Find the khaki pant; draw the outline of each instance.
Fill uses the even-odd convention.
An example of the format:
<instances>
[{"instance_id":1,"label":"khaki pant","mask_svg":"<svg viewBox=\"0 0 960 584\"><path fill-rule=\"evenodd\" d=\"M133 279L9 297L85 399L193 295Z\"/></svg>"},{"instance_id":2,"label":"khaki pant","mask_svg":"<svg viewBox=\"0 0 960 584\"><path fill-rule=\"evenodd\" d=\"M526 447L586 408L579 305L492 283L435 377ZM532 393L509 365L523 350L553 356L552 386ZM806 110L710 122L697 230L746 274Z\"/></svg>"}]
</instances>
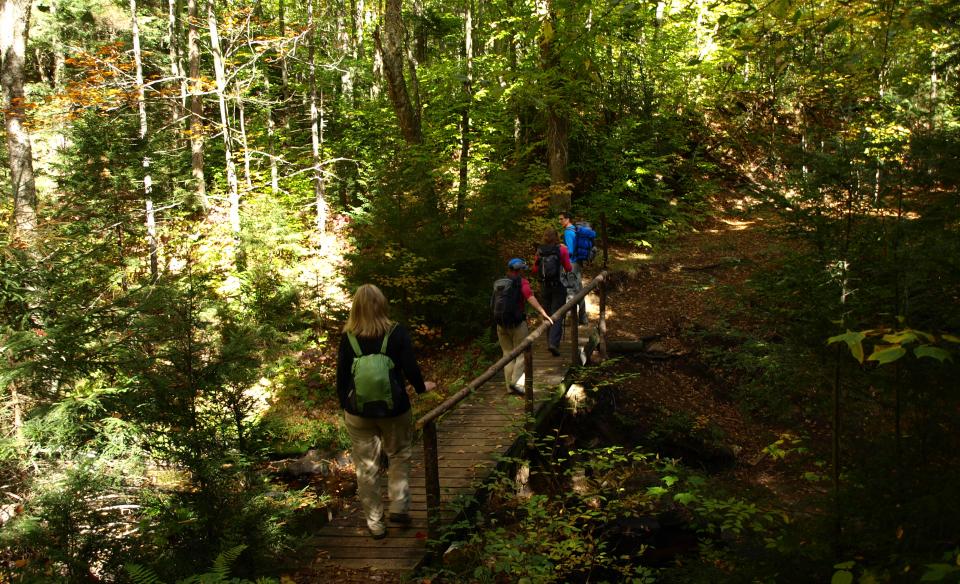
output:
<instances>
[{"instance_id":1,"label":"khaki pant","mask_svg":"<svg viewBox=\"0 0 960 584\"><path fill-rule=\"evenodd\" d=\"M497 330L498 339L504 356L508 354L521 343L528 335L529 333L526 321L513 328L509 328L498 325ZM506 365L504 369L506 386L508 390L511 384L519 384L520 379L524 374L524 359L522 354Z\"/></svg>"},{"instance_id":2,"label":"khaki pant","mask_svg":"<svg viewBox=\"0 0 960 584\"><path fill-rule=\"evenodd\" d=\"M388 456L387 487L390 504L390 513L408 513L410 503L409 484L410 463L413 435L413 420L411 410L391 418L364 418L344 412L345 424L352 443L352 459L356 468L359 497L365 513L368 527L374 534L385 530L383 505L381 496L383 473L380 466L381 449Z\"/></svg>"}]
</instances>

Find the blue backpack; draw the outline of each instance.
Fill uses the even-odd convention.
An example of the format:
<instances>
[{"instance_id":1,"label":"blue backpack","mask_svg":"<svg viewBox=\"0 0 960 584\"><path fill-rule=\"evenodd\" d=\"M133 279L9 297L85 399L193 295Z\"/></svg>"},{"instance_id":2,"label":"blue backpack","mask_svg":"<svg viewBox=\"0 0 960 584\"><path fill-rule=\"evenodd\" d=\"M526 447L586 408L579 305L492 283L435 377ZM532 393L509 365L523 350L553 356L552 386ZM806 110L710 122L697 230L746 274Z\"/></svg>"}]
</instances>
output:
<instances>
[{"instance_id":1,"label":"blue backpack","mask_svg":"<svg viewBox=\"0 0 960 584\"><path fill-rule=\"evenodd\" d=\"M575 225L575 236L574 248L571 252L571 257L572 261L583 264L593 261L595 259L597 252L595 245L596 233L587 222L580 222Z\"/></svg>"}]
</instances>

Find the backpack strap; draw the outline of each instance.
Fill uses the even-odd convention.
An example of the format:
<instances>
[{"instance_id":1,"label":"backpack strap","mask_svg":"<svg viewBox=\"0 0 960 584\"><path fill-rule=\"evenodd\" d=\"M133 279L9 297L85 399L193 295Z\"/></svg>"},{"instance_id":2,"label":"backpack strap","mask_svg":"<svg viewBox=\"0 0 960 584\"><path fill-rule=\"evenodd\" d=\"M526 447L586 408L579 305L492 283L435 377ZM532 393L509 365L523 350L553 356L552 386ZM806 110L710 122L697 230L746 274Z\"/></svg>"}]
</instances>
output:
<instances>
[{"instance_id":1,"label":"backpack strap","mask_svg":"<svg viewBox=\"0 0 960 584\"><path fill-rule=\"evenodd\" d=\"M362 351L358 343L357 339L353 333L347 333L348 340L355 353L356 357L362 357L363 355Z\"/></svg>"},{"instance_id":2,"label":"backpack strap","mask_svg":"<svg viewBox=\"0 0 960 584\"><path fill-rule=\"evenodd\" d=\"M380 350L380 354L385 354L387 347L389 338L392 333L397 327L397 323L394 323L387 332L384 336Z\"/></svg>"},{"instance_id":3,"label":"backpack strap","mask_svg":"<svg viewBox=\"0 0 960 584\"><path fill-rule=\"evenodd\" d=\"M348 340L355 353L356 357L362 357L363 353L354 334L350 333L347 333ZM380 350L380 354L385 354L389 338L392 333L397 327L397 323L394 323L384 336Z\"/></svg>"}]
</instances>

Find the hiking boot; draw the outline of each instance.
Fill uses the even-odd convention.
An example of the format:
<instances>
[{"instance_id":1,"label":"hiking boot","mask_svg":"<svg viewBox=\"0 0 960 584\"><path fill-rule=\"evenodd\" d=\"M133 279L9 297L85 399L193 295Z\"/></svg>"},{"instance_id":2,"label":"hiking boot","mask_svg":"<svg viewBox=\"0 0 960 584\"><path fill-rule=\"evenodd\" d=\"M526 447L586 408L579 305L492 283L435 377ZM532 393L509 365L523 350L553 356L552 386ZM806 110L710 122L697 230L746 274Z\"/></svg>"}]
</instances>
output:
<instances>
[{"instance_id":1,"label":"hiking boot","mask_svg":"<svg viewBox=\"0 0 960 584\"><path fill-rule=\"evenodd\" d=\"M390 522L408 526L412 523L412 519L409 513L390 513L388 518Z\"/></svg>"},{"instance_id":2,"label":"hiking boot","mask_svg":"<svg viewBox=\"0 0 960 584\"><path fill-rule=\"evenodd\" d=\"M560 352L557 346L548 346L548 350L554 357L558 357L560 356Z\"/></svg>"},{"instance_id":3,"label":"hiking boot","mask_svg":"<svg viewBox=\"0 0 960 584\"><path fill-rule=\"evenodd\" d=\"M373 539L378 540L385 538L387 534L386 528L381 521L379 524L373 527L368 526L368 530L370 534Z\"/></svg>"},{"instance_id":4,"label":"hiking boot","mask_svg":"<svg viewBox=\"0 0 960 584\"><path fill-rule=\"evenodd\" d=\"M524 388L521 387L515 384L510 384L508 388L508 394L512 394L522 396L526 395L525 394Z\"/></svg>"}]
</instances>

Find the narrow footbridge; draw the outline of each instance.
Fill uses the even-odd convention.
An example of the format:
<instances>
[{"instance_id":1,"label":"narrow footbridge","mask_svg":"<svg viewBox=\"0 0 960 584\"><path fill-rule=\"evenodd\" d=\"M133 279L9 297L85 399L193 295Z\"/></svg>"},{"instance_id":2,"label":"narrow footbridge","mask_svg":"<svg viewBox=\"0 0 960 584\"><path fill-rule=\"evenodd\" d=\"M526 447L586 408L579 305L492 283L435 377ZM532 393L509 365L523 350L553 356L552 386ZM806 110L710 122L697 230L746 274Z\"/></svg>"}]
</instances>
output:
<instances>
[{"instance_id":1,"label":"narrow footbridge","mask_svg":"<svg viewBox=\"0 0 960 584\"><path fill-rule=\"evenodd\" d=\"M459 499L472 496L493 471L499 458L519 446L518 441L532 420L541 419L564 397L567 389L567 374L573 364L582 365L595 348L605 355L606 270L601 272L551 317L555 320L569 315L559 358L547 351L545 333L549 325L545 322L531 332L522 344L415 423L422 432L423 458L414 455L410 479L412 524L408 527L389 524L387 537L378 541L370 537L359 504L346 509L331 522L319 529L312 541L323 561L346 568L366 568L408 574L428 558L431 552L431 545L456 518ZM524 397L506 393L502 371L505 365L522 354L525 362L526 389ZM577 325L577 302L595 290L599 299L599 309L589 325Z\"/></svg>"}]
</instances>

